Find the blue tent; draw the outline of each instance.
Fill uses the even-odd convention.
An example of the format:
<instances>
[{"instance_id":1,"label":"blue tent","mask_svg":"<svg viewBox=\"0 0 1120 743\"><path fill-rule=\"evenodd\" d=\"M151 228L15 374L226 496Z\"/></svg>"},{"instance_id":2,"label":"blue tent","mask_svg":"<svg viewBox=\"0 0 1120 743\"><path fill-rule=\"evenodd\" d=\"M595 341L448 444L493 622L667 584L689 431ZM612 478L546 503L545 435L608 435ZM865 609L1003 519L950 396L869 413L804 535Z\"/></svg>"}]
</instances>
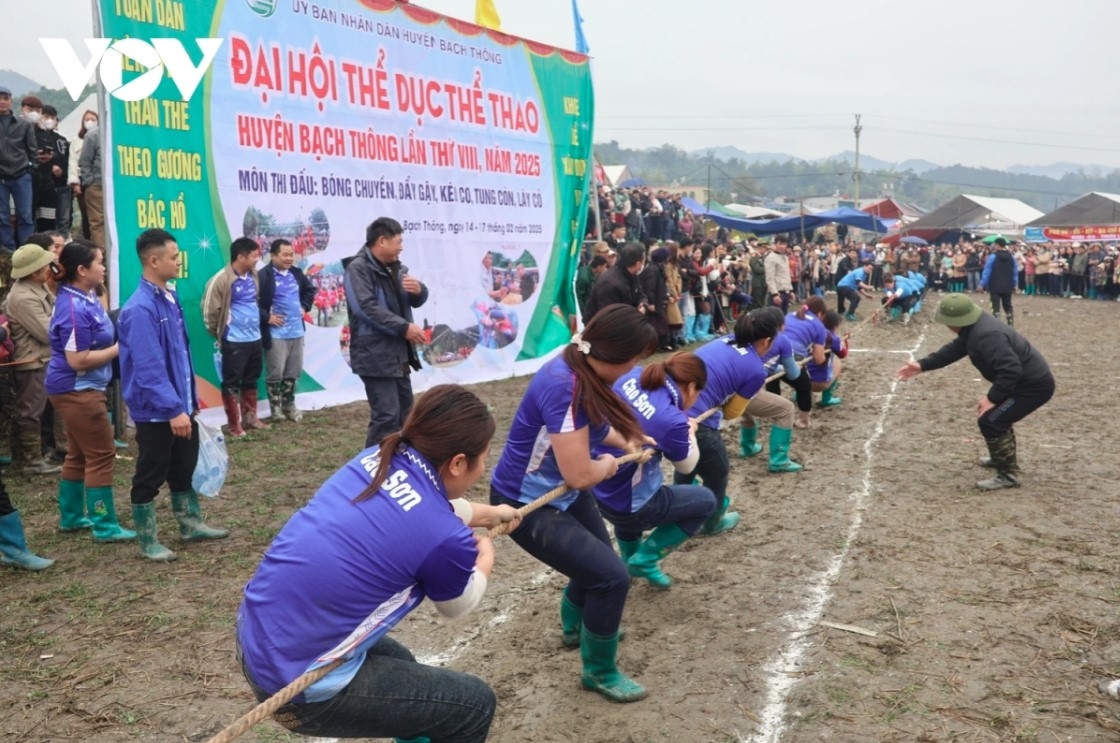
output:
<instances>
[{"instance_id":1,"label":"blue tent","mask_svg":"<svg viewBox=\"0 0 1120 743\"><path fill-rule=\"evenodd\" d=\"M648 184L642 178L630 178L616 184L616 188L625 188L644 187Z\"/></svg>"},{"instance_id":2,"label":"blue tent","mask_svg":"<svg viewBox=\"0 0 1120 743\"><path fill-rule=\"evenodd\" d=\"M886 233L890 230L886 223L873 215L850 207L839 207L835 209L804 215L792 215L771 220L755 220L726 217L713 213L708 216L718 224L726 228L759 235L767 235L813 229L827 224L838 223L877 233Z\"/></svg>"}]
</instances>

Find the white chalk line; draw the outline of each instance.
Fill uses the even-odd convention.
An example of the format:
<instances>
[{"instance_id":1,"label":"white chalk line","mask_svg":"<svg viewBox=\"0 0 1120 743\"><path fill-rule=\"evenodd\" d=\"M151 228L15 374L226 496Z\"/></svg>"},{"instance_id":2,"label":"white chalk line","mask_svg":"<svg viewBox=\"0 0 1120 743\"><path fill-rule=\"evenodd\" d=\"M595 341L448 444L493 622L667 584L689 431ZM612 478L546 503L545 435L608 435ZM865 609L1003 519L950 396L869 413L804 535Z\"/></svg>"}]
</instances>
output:
<instances>
[{"instance_id":1,"label":"white chalk line","mask_svg":"<svg viewBox=\"0 0 1120 743\"><path fill-rule=\"evenodd\" d=\"M788 695L801 676L794 672L811 643L811 638L807 633L817 625L832 597L832 589L862 525L862 519L872 488L871 473L875 445L884 433L885 425L899 382L896 378L891 384L890 391L885 397L880 413L873 430L863 447L865 459L860 490L850 496L853 506L851 519L845 541L838 553L833 556L824 570L808 582L805 590L810 601L804 608L786 615L779 621L789 628L791 638L770 658L763 669L763 676L768 679L767 702L761 714L757 731L751 737L740 739L752 743L777 743L785 732ZM892 353L906 353L911 359L925 341L926 329L924 327L914 347L906 351L892 351Z\"/></svg>"}]
</instances>

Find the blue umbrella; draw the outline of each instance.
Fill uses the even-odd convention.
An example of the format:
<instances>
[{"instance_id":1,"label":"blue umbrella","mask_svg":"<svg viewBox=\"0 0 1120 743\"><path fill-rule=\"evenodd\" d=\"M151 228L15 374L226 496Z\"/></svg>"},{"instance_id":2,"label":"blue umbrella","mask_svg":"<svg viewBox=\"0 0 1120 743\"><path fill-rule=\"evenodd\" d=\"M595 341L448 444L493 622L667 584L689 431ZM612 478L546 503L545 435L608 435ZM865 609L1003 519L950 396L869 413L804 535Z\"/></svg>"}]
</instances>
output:
<instances>
[{"instance_id":1,"label":"blue umbrella","mask_svg":"<svg viewBox=\"0 0 1120 743\"><path fill-rule=\"evenodd\" d=\"M912 236L908 236L900 239L901 244L902 243L921 246L927 246L928 242L920 237Z\"/></svg>"}]
</instances>

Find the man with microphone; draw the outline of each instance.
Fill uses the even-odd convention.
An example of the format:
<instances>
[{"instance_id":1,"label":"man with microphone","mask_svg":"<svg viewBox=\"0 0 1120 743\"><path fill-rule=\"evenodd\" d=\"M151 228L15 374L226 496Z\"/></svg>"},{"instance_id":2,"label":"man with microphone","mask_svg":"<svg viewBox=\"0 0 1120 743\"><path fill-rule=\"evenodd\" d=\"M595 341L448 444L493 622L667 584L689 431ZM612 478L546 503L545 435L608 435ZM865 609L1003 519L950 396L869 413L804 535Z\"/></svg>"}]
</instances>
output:
<instances>
[{"instance_id":1,"label":"man with microphone","mask_svg":"<svg viewBox=\"0 0 1120 743\"><path fill-rule=\"evenodd\" d=\"M410 373L422 367L414 345L426 342L423 329L413 321L412 310L423 305L428 297L428 288L408 274L408 269L398 260L403 248L403 228L395 219L381 216L367 227L365 244L354 258L347 263L344 283L347 307L349 312L351 370L363 380L370 409L370 420L365 443L366 448L376 445L387 435L400 430L413 402Z\"/></svg>"}]
</instances>

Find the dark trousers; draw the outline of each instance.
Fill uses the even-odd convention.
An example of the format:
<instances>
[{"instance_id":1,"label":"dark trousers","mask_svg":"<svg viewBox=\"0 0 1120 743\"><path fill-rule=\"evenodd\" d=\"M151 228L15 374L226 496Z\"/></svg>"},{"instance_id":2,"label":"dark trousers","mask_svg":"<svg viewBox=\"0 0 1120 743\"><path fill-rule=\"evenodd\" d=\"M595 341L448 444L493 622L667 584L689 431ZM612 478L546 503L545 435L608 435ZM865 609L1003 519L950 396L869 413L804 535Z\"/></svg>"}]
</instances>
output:
<instances>
[{"instance_id":1,"label":"dark trousers","mask_svg":"<svg viewBox=\"0 0 1120 743\"><path fill-rule=\"evenodd\" d=\"M795 298L793 291L783 291L778 293L779 301L774 303L774 298L772 295L769 301L776 306L780 306L783 313L788 313L790 304Z\"/></svg>"},{"instance_id":2,"label":"dark trousers","mask_svg":"<svg viewBox=\"0 0 1120 743\"><path fill-rule=\"evenodd\" d=\"M696 534L707 519L715 510L717 505L714 495L708 487L691 485L676 485L661 487L638 511L626 514L616 513L599 504L600 513L615 526L615 535L621 541L635 541L641 539L644 531L663 525L674 524L690 536Z\"/></svg>"},{"instance_id":3,"label":"dark trousers","mask_svg":"<svg viewBox=\"0 0 1120 743\"><path fill-rule=\"evenodd\" d=\"M700 453L698 464L692 473L684 474L674 471L674 484L692 484L693 479L698 476L706 487L714 493L717 503L721 503L726 494L727 485L729 478L730 462L727 451L718 430L701 424L697 429L696 437Z\"/></svg>"},{"instance_id":4,"label":"dark trousers","mask_svg":"<svg viewBox=\"0 0 1120 743\"><path fill-rule=\"evenodd\" d=\"M261 341L241 342L231 342L224 339L221 344L222 371L221 387L222 393L231 392L235 393L243 389L256 390L263 365L263 354Z\"/></svg>"},{"instance_id":5,"label":"dark trousers","mask_svg":"<svg viewBox=\"0 0 1120 743\"><path fill-rule=\"evenodd\" d=\"M192 478L197 462L199 451L199 437L197 420L192 419L191 439L174 436L169 422L136 422L136 439L139 451L131 491L131 503L136 504L150 503L155 499L161 486L166 482L171 493L187 492L192 490Z\"/></svg>"},{"instance_id":6,"label":"dark trousers","mask_svg":"<svg viewBox=\"0 0 1120 743\"><path fill-rule=\"evenodd\" d=\"M410 377L362 377L370 410L370 416L365 443L366 448L379 444L384 437L401 430L413 403L413 396Z\"/></svg>"},{"instance_id":7,"label":"dark trousers","mask_svg":"<svg viewBox=\"0 0 1120 743\"><path fill-rule=\"evenodd\" d=\"M584 608L583 623L591 633L603 636L613 635L618 631L630 583L627 568L615 551L593 495L583 490L565 512L548 505L526 516L519 527L509 535L521 548L542 562L568 577L567 597L573 604ZM491 504L520 507L525 504L504 497L491 488Z\"/></svg>"},{"instance_id":8,"label":"dark trousers","mask_svg":"<svg viewBox=\"0 0 1120 743\"><path fill-rule=\"evenodd\" d=\"M766 382L765 390L777 395L781 393L780 384L784 382L795 390L798 409L803 412L809 412L812 408L812 394L811 381L807 372L803 369L796 379L790 380L788 376L784 376L777 380Z\"/></svg>"},{"instance_id":9,"label":"dark trousers","mask_svg":"<svg viewBox=\"0 0 1120 743\"><path fill-rule=\"evenodd\" d=\"M1005 313L1008 317L1012 316L1012 301L1010 292L1000 293L990 292L990 301L993 315L998 315L1001 303Z\"/></svg>"},{"instance_id":10,"label":"dark trousers","mask_svg":"<svg viewBox=\"0 0 1120 743\"><path fill-rule=\"evenodd\" d=\"M844 313L844 307L845 299L848 303L848 312L854 314L858 307L861 301L861 295L859 290L844 286L837 289L837 298L838 312Z\"/></svg>"},{"instance_id":11,"label":"dark trousers","mask_svg":"<svg viewBox=\"0 0 1120 743\"><path fill-rule=\"evenodd\" d=\"M284 727L302 735L337 738L379 738L416 739L422 737L445 743L482 743L486 740L496 706L496 698L491 688L479 678L453 670L419 664L409 650L394 639L383 637L369 649L356 675L336 696L324 701L282 705L273 716ZM256 684L242 660L241 649L238 645L238 658L245 676L258 701L264 702L270 695Z\"/></svg>"},{"instance_id":12,"label":"dark trousers","mask_svg":"<svg viewBox=\"0 0 1120 743\"><path fill-rule=\"evenodd\" d=\"M0 517L8 515L16 511L16 510L11 501L2 478L2 474L0 474Z\"/></svg>"},{"instance_id":13,"label":"dark trousers","mask_svg":"<svg viewBox=\"0 0 1120 743\"><path fill-rule=\"evenodd\" d=\"M1052 376L1047 380L1029 387L1016 390L1011 396L978 419L978 425L982 434L986 440L996 439L1009 431L1013 425L1049 401L1055 392L1055 382Z\"/></svg>"}]
</instances>

